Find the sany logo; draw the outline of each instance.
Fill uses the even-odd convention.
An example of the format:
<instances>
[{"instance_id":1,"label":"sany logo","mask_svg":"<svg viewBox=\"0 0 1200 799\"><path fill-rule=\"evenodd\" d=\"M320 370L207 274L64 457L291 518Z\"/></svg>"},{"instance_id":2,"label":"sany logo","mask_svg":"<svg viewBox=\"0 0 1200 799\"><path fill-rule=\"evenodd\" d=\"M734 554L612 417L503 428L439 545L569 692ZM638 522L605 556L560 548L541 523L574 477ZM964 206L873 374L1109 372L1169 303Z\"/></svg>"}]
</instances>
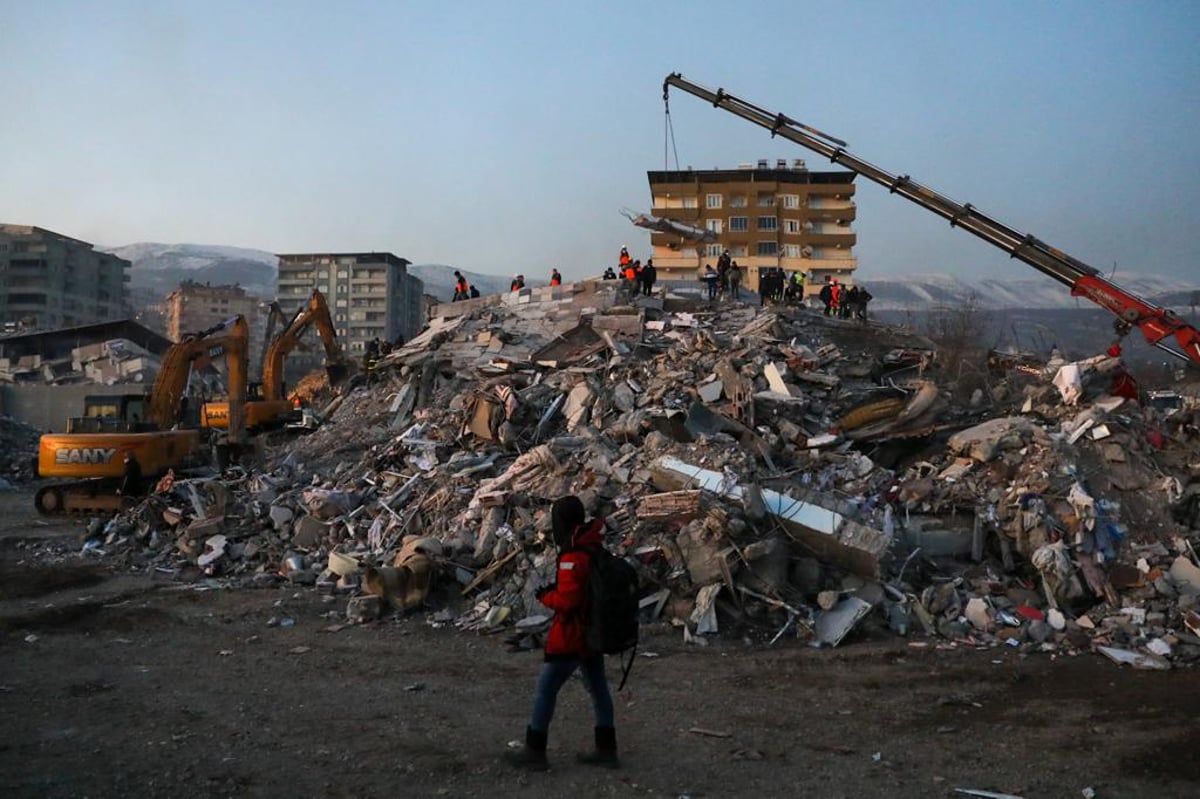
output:
<instances>
[{"instance_id":1,"label":"sany logo","mask_svg":"<svg viewBox=\"0 0 1200 799\"><path fill-rule=\"evenodd\" d=\"M106 464L111 462L117 453L117 448L62 448L55 451L55 463L60 465L75 464Z\"/></svg>"}]
</instances>

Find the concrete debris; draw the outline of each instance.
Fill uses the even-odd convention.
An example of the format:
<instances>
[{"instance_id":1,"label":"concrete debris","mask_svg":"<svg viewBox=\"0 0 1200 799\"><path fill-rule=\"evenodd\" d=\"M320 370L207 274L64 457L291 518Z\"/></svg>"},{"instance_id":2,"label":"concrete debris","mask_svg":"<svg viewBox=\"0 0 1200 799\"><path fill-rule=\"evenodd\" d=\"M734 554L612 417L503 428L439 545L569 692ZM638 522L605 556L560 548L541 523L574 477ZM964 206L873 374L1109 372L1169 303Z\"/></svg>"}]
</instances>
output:
<instances>
[{"instance_id":1,"label":"concrete debris","mask_svg":"<svg viewBox=\"0 0 1200 799\"><path fill-rule=\"evenodd\" d=\"M345 391L313 433L268 447L260 459L219 475L178 475L117 516L88 526L88 554L127 567L234 586L305 585L338 599L353 624L430 610L429 623L482 632L515 628L525 649L537 645L548 615L535 592L554 578L555 554L548 544L550 502L571 492L607 524L609 548L630 560L641 574L644 623L682 626L686 640L699 644L717 633L777 642L784 636L826 646L846 645L850 631L939 638L945 646L1014 647L1025 653L1093 652L1142 669L1200 662L1200 461L1196 430L1136 404L1104 395L1107 359L1081 360L1066 403L1045 369L1014 369L985 387L956 385L958 371L937 369L933 345L898 329L839 324L801 308L771 312L735 302L715 307L683 295L645 301L596 283L455 303L412 340L383 357L370 380ZM0 460L0 475L36 450L36 435L23 432L10 465Z\"/></svg>"}]
</instances>

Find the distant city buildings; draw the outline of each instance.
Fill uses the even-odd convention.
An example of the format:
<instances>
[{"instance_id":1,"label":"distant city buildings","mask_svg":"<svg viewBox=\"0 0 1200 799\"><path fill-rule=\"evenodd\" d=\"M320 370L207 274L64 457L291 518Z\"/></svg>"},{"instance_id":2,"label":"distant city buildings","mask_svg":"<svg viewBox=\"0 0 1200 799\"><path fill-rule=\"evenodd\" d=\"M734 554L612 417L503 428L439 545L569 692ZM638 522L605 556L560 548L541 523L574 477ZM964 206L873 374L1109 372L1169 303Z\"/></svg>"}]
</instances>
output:
<instances>
[{"instance_id":1,"label":"distant city buildings","mask_svg":"<svg viewBox=\"0 0 1200 799\"><path fill-rule=\"evenodd\" d=\"M772 165L768 160L742 164L736 169L714 170L648 171L654 216L677 220L714 232L717 241L697 246L675 234L652 232L653 258L659 280L695 280L706 265L716 266L718 257L726 249L743 270L743 285L757 292L760 277L770 268L781 268L789 274L798 271L810 275L807 293L816 293L827 276L851 281L857 262L852 250L857 238L851 226L856 214L854 172L810 172L802 159L778 160Z\"/></svg>"},{"instance_id":2,"label":"distant city buildings","mask_svg":"<svg viewBox=\"0 0 1200 799\"><path fill-rule=\"evenodd\" d=\"M276 300L288 317L306 303L312 291L317 288L326 296L343 351L352 356L362 355L371 339L395 341L399 336L410 339L425 322L422 312L423 282L406 271L411 262L390 253L316 253L316 254L280 254ZM320 356L309 356L307 365L315 365ZM298 359L298 353L289 358L289 372L293 359Z\"/></svg>"},{"instance_id":3,"label":"distant city buildings","mask_svg":"<svg viewBox=\"0 0 1200 799\"><path fill-rule=\"evenodd\" d=\"M50 329L83 325L119 319L125 315L124 307L130 262L111 254L96 251L92 244L35 226L0 224L0 321L7 332L28 329Z\"/></svg>"}]
</instances>

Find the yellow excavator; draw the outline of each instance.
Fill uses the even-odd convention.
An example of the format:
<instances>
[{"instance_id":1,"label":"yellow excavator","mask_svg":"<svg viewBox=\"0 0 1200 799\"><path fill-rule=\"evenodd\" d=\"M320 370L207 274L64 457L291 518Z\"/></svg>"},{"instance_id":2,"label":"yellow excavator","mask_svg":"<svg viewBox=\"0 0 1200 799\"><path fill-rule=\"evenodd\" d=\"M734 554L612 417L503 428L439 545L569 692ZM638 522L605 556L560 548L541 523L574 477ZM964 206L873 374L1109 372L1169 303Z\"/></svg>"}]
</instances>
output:
<instances>
[{"instance_id":1,"label":"yellow excavator","mask_svg":"<svg viewBox=\"0 0 1200 799\"><path fill-rule=\"evenodd\" d=\"M165 356L147 403L143 398L94 398L99 403L85 410L85 416L68 420L67 433L41 436L37 464L38 476L63 480L43 486L35 496L35 507L44 514L115 511L123 507L121 485L132 473L149 480L200 458L202 449L201 431L183 427L187 409L185 393L191 371L223 358L226 364L226 377L236 417L230 419L229 431L208 441L221 455L245 444L244 404L247 388L248 345L249 327L240 314L173 345ZM144 420L135 410L143 408L147 411Z\"/></svg>"},{"instance_id":2,"label":"yellow excavator","mask_svg":"<svg viewBox=\"0 0 1200 799\"><path fill-rule=\"evenodd\" d=\"M326 299L319 290L314 290L307 304L298 311L275 339L270 341L264 351L262 377L261 397L247 401L245 407L244 422L249 432L254 433L280 427L289 422L298 421L299 412L287 398L284 381L284 366L287 355L299 346L302 338L311 326L315 326L325 350L325 369L331 386L338 386L349 375L349 366L337 341L336 333ZM230 423L228 402L206 402L202 410L202 425L207 428L227 429Z\"/></svg>"}]
</instances>

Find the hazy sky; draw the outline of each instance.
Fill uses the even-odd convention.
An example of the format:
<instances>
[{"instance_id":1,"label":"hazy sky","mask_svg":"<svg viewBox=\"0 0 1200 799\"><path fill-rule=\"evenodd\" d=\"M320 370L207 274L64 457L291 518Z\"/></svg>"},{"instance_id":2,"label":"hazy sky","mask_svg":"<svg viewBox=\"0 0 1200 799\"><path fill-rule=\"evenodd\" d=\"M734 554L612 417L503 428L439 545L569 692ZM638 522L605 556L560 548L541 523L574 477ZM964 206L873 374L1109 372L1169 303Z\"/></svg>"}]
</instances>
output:
<instances>
[{"instance_id":1,"label":"hazy sky","mask_svg":"<svg viewBox=\"0 0 1200 799\"><path fill-rule=\"evenodd\" d=\"M624 243L644 257L650 242L617 212L651 205L645 171L665 165L661 79L674 70L847 139L852 152L892 172L907 174L1101 268L1200 278L1200 2L690 2L686 3L478 2L169 2L0 0L0 221L35 224L109 246L144 241L226 244L280 251L390 250L417 263L442 262L483 272L540 274L556 264L568 277L598 271ZM861 274L941 272L971 277L1031 274L987 245L859 177L857 232ZM672 92L672 115L681 165L712 169L760 158L805 158L819 168L817 156L686 94Z\"/></svg>"}]
</instances>

